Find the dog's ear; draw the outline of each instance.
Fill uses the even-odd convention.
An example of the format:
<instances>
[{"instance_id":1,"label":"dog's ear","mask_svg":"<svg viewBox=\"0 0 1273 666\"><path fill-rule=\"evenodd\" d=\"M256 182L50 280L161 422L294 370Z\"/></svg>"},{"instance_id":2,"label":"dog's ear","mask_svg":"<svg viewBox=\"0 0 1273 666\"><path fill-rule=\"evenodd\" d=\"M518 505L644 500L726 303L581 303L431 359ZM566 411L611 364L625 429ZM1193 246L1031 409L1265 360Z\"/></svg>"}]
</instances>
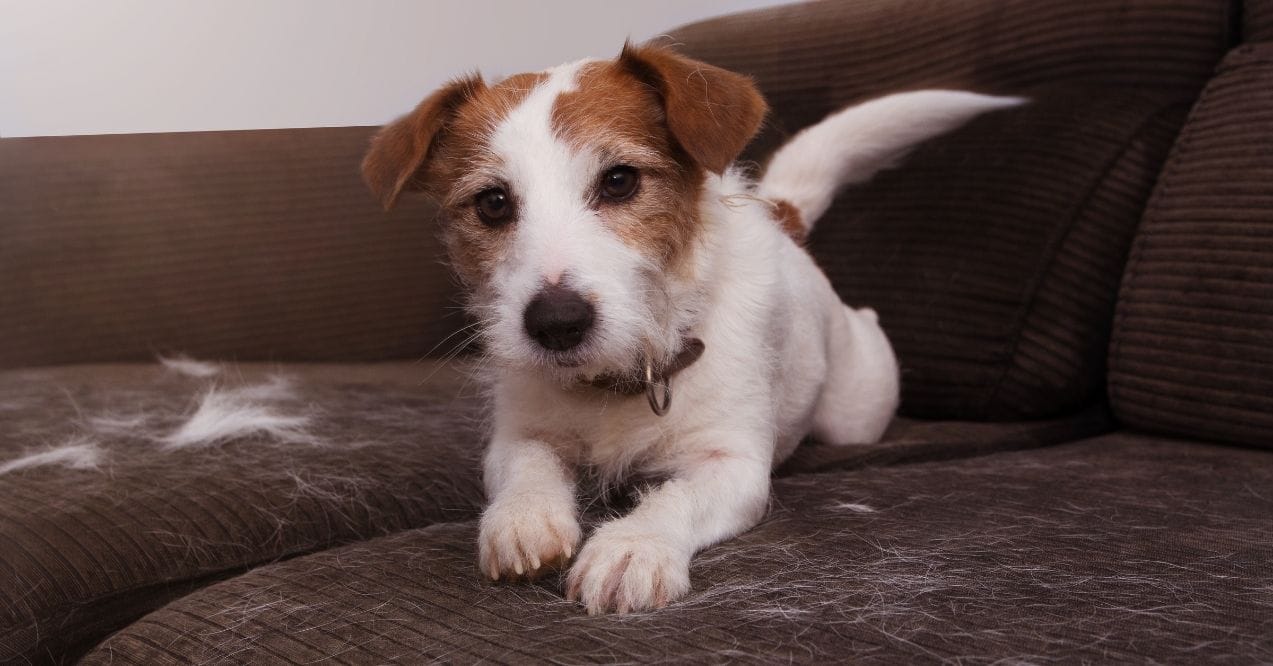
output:
<instances>
[{"instance_id":1,"label":"dog's ear","mask_svg":"<svg viewBox=\"0 0 1273 666\"><path fill-rule=\"evenodd\" d=\"M668 126L673 137L697 163L713 172L721 173L735 160L759 129L767 110L767 105L753 82L747 77L682 56L666 48L625 44L618 60L619 65L633 76L657 90L662 100Z\"/></svg>"},{"instance_id":2,"label":"dog's ear","mask_svg":"<svg viewBox=\"0 0 1273 666\"><path fill-rule=\"evenodd\" d=\"M422 188L422 175L437 140L460 105L485 85L477 74L450 82L424 99L412 112L383 127L372 139L371 146L362 163L362 178L387 211L392 208L402 191Z\"/></svg>"}]
</instances>

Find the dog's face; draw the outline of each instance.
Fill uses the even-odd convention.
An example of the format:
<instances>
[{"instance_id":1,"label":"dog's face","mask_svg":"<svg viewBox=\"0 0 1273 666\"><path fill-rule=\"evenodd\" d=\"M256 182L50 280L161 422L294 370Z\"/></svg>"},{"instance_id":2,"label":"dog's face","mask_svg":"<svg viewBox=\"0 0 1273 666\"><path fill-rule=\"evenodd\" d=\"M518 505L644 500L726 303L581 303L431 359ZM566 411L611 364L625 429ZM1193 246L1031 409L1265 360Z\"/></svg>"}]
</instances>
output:
<instances>
[{"instance_id":1,"label":"dog's face","mask_svg":"<svg viewBox=\"0 0 1273 666\"><path fill-rule=\"evenodd\" d=\"M455 81L428 97L412 112L379 132L363 165L365 179L388 209L403 190L424 190L442 204L443 237L453 267L469 291L470 310L479 321L487 349L500 363L539 368L563 379L629 370L644 356L665 360L679 350L688 304L675 301L696 280L690 256L702 230L697 210L706 174L725 170L757 130L767 107L749 79L659 49L625 47L617 60L579 62L542 73L520 74L488 87L478 76Z\"/></svg>"}]
</instances>

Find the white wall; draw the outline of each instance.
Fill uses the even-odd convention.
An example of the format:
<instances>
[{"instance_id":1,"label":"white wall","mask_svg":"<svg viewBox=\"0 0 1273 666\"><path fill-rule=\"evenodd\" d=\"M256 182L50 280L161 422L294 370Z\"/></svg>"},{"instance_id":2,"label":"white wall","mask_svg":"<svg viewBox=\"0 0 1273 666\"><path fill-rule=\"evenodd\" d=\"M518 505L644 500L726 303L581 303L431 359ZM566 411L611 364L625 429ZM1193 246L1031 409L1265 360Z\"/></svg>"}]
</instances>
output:
<instances>
[{"instance_id":1,"label":"white wall","mask_svg":"<svg viewBox=\"0 0 1273 666\"><path fill-rule=\"evenodd\" d=\"M379 124L405 111L439 83L475 68L492 77L538 69L582 57L616 55L626 36L638 42L695 19L772 4L782 0L420 0L0 0L0 137Z\"/></svg>"}]
</instances>

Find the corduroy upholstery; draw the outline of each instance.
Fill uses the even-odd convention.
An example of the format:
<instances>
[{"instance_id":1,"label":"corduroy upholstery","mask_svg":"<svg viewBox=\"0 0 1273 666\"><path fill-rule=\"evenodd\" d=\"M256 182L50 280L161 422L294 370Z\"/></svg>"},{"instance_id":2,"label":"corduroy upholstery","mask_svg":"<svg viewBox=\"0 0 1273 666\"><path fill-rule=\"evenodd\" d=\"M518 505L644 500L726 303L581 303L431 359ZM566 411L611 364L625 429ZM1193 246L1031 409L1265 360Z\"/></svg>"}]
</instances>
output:
<instances>
[{"instance_id":1,"label":"corduroy upholstery","mask_svg":"<svg viewBox=\"0 0 1273 666\"><path fill-rule=\"evenodd\" d=\"M1273 658L1273 497L1263 490L1273 485L1266 453L1115 434L1077 444L949 462L798 476L776 482L774 508L763 524L739 538L708 550L693 563L691 596L660 612L624 617L589 617L561 598L559 580L528 587L485 583L474 573L475 523L459 523L411 531L265 567L181 599L110 638L86 659L85 664L308 663L333 655L346 663L426 662L491 663L801 663L1206 662L1263 663Z\"/></svg>"},{"instance_id":2,"label":"corduroy upholstery","mask_svg":"<svg viewBox=\"0 0 1273 666\"><path fill-rule=\"evenodd\" d=\"M1244 38L1249 42L1273 41L1273 0L1244 0L1245 15L1244 20Z\"/></svg>"},{"instance_id":3,"label":"corduroy upholstery","mask_svg":"<svg viewBox=\"0 0 1273 666\"><path fill-rule=\"evenodd\" d=\"M385 215L364 188L357 168L374 128L350 128L0 139L0 341L0 367L154 359L155 353L177 351L207 358L284 361L401 359L424 356L462 323L435 236L433 208L418 198Z\"/></svg>"},{"instance_id":4,"label":"corduroy upholstery","mask_svg":"<svg viewBox=\"0 0 1273 666\"><path fill-rule=\"evenodd\" d=\"M1109 391L1114 408L1123 422L1146 430L1273 447L1273 195L1273 112L1273 44L1265 43L1238 48L1227 57L1201 97L1167 165L1127 264L1110 352Z\"/></svg>"},{"instance_id":5,"label":"corduroy upholstery","mask_svg":"<svg viewBox=\"0 0 1273 666\"><path fill-rule=\"evenodd\" d=\"M903 358L908 411L956 420L897 419L880 445L841 448L807 441L777 472L770 514L761 526L696 558L691 596L660 612L592 618L562 599L557 579L530 586L489 585L476 574L474 546L481 493L477 465L486 411L464 371L425 356L460 324L432 236L430 207L416 199L388 218L377 211L355 175L370 128L0 140L0 364L0 663L84 663L517 662L963 662L1125 661L1262 663L1273 660L1273 520L1269 451L1210 443L1266 444L1269 290L1268 50L1246 45L1227 57L1179 135L1175 130L1234 40L1268 34L1268 0L1112 0L1097 2L865 0L792 5L709 21L675 31L683 51L756 76L775 107L774 123L749 154L760 159L786 134L844 104L891 90L941 85L1032 96L1030 107L990 115L920 148L904 166L840 197L810 246L850 302L877 307ZM213 384L275 395L271 407L310 418L295 442L243 436L184 451L164 445ZM348 363L227 366L217 378L191 379L151 364L36 366L97 360L137 360L174 350L220 360L342 359ZM67 443L94 447L96 468L8 468L20 455ZM589 506L591 522L628 506L632 495ZM1114 411L1100 401L1106 380Z\"/></svg>"},{"instance_id":6,"label":"corduroy upholstery","mask_svg":"<svg viewBox=\"0 0 1273 666\"><path fill-rule=\"evenodd\" d=\"M1188 107L1181 101L1099 88L1039 92L1029 107L975 120L968 128L917 150L906 168L887 173L843 195L811 238L812 251L849 304L875 306L902 366L902 413L927 418L1014 419L1064 414L1101 399L1104 392L1103 372L1113 303L1128 247L1160 167Z\"/></svg>"},{"instance_id":7,"label":"corduroy upholstery","mask_svg":"<svg viewBox=\"0 0 1273 666\"><path fill-rule=\"evenodd\" d=\"M151 366L79 366L0 371L0 463L66 442L90 443L102 452L97 469L33 468L0 475L0 663L58 661L91 647L103 636L194 586L268 561L407 528L474 517L483 501L476 461L481 449L479 403L459 372L435 362L425 365L236 367L223 379L191 379ZM248 437L210 447L169 451L162 440L183 422L209 387L260 386L276 376L288 377L297 394L277 411L286 415L310 415L320 441L283 443Z\"/></svg>"},{"instance_id":8,"label":"corduroy upholstery","mask_svg":"<svg viewBox=\"0 0 1273 666\"><path fill-rule=\"evenodd\" d=\"M819 223L809 245L847 303L875 307L903 365L903 414L925 418L1016 419L1063 414L1101 399L1110 315L1128 244L1165 156L1192 100L1233 36L1225 3L1170 0L1108 5L1012 2L925 3L905 1L812 2L797 12L778 7L674 32L689 53L755 76L775 108L770 130L752 149L757 160L786 135L851 102L898 89L946 87L1026 95L1034 100L1028 108L984 116L963 130L930 142L902 167L842 196Z\"/></svg>"},{"instance_id":9,"label":"corduroy upholstery","mask_svg":"<svg viewBox=\"0 0 1273 666\"><path fill-rule=\"evenodd\" d=\"M101 637L190 590L266 562L396 531L475 517L482 501L478 459L483 443L484 406L465 366L430 363L235 365L206 380L183 376L154 365L87 365L0 371L0 463L63 443L89 443L101 451L97 469L34 468L0 474L0 526L5 556L0 559L0 662L63 660L91 647ZM806 445L789 461L789 470L842 469L1048 445L1109 429L1108 415L1096 412L1063 419L1003 424L898 421L884 442L863 449ZM229 390L273 385L282 378L295 394L276 409L283 416L310 416L317 442L278 442L249 437L198 449L168 450L163 440L180 426L211 387Z\"/></svg>"},{"instance_id":10,"label":"corduroy upholstery","mask_svg":"<svg viewBox=\"0 0 1273 666\"><path fill-rule=\"evenodd\" d=\"M927 88L949 88L1012 94L1051 85L1102 86L1192 97L1200 90L1220 58L1239 39L1240 29L1233 13L1242 11L1234 3L1214 0L1138 0L1134 2L1038 2L1034 0L979 0L966 2L918 0L820 0L792 6L780 6L697 23L670 32L670 42L687 54L754 77L772 105L769 128L748 152L761 161L790 135L839 108L887 91Z\"/></svg>"}]
</instances>

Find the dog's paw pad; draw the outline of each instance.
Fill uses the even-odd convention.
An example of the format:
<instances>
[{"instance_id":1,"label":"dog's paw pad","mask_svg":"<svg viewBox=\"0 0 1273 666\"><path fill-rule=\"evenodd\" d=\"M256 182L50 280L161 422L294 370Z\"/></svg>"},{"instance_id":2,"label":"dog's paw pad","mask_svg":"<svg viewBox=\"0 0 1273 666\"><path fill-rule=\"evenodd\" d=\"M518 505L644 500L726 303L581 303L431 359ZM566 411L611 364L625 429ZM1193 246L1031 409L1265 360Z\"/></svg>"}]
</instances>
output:
<instances>
[{"instance_id":1,"label":"dog's paw pad","mask_svg":"<svg viewBox=\"0 0 1273 666\"><path fill-rule=\"evenodd\" d=\"M479 542L479 565L483 574L493 580L532 580L564 566L575 552L581 537L580 529L572 508L555 506L550 503L519 500L492 504L484 513L481 520Z\"/></svg>"},{"instance_id":2,"label":"dog's paw pad","mask_svg":"<svg viewBox=\"0 0 1273 666\"><path fill-rule=\"evenodd\" d=\"M659 535L643 534L625 534L622 529L608 529L604 527L585 544L576 563L569 572L566 592L567 598L584 604L590 614L612 612L623 613L661 608L689 592L689 558Z\"/></svg>"}]
</instances>

